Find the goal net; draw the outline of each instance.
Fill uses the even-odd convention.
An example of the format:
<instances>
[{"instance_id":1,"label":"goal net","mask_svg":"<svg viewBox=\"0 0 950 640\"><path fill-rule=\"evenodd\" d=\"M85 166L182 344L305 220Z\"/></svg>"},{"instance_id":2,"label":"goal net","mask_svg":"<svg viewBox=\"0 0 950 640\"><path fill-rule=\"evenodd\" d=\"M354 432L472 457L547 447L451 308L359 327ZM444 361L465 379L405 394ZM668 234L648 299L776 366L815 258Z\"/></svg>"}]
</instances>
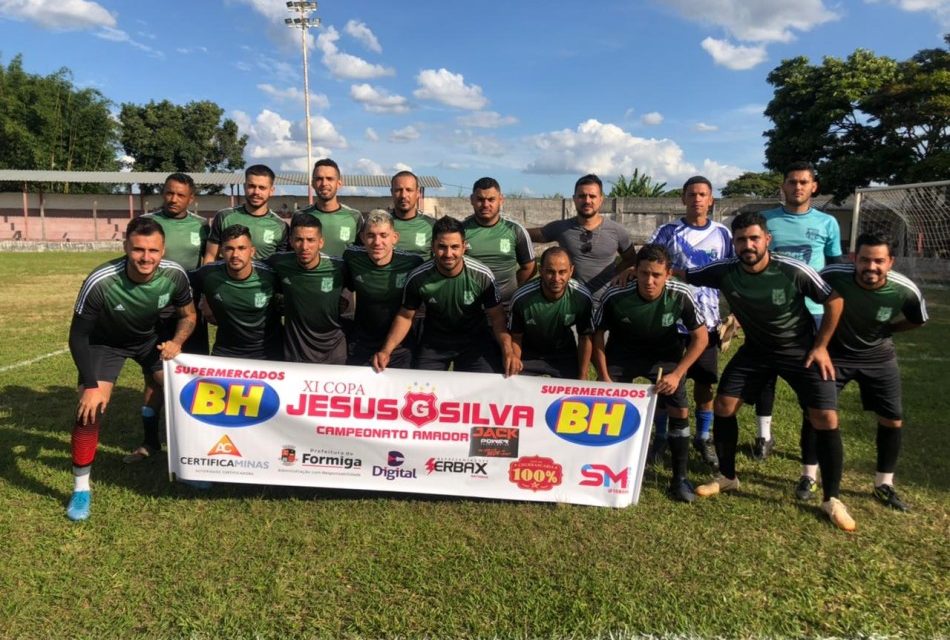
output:
<instances>
[{"instance_id":1,"label":"goal net","mask_svg":"<svg viewBox=\"0 0 950 640\"><path fill-rule=\"evenodd\" d=\"M855 251L857 236L861 233L870 231L883 232L891 236L897 244L895 269L917 282L946 285L950 280L950 179L948 181L856 189L850 243L851 253Z\"/></svg>"}]
</instances>

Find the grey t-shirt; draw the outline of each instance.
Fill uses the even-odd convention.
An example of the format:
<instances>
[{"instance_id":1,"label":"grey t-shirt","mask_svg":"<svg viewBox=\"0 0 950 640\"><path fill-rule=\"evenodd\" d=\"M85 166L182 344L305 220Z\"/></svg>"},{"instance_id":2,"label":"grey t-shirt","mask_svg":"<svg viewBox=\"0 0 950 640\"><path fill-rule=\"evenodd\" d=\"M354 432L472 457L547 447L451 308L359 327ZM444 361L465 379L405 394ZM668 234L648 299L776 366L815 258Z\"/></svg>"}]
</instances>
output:
<instances>
[{"instance_id":1,"label":"grey t-shirt","mask_svg":"<svg viewBox=\"0 0 950 640\"><path fill-rule=\"evenodd\" d=\"M575 265L575 279L586 285L596 299L598 299L614 274L615 264L617 257L632 246L630 235L623 226L612 220L604 218L599 226L590 231L583 229L576 218L552 221L541 228L545 240L556 242L570 254Z\"/></svg>"}]
</instances>

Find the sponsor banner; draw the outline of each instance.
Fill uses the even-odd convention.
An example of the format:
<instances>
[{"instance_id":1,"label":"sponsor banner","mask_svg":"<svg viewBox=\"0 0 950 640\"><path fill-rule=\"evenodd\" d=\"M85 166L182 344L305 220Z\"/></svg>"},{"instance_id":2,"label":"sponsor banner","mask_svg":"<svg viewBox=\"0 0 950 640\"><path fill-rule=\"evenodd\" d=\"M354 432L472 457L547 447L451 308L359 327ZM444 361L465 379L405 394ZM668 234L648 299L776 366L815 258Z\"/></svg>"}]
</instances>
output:
<instances>
[{"instance_id":1,"label":"sponsor banner","mask_svg":"<svg viewBox=\"0 0 950 640\"><path fill-rule=\"evenodd\" d=\"M420 493L622 507L638 502L656 398L652 386L517 376L506 379L499 375L390 369L378 375L371 368L255 361L184 354L165 364L166 404L170 473L180 479Z\"/></svg>"}]
</instances>

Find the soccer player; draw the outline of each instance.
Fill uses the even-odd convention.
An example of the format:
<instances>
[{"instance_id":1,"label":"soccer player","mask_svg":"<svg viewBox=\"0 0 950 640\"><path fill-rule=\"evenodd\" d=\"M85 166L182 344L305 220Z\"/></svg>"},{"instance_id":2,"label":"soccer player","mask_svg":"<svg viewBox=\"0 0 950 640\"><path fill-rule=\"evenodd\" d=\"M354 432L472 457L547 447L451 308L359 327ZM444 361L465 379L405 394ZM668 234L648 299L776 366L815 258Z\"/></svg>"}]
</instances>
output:
<instances>
[{"instance_id":1,"label":"soccer player","mask_svg":"<svg viewBox=\"0 0 950 640\"><path fill-rule=\"evenodd\" d=\"M347 270L346 288L356 293L356 301L353 332L347 364L358 366L371 364L372 358L384 344L391 325L401 306L403 288L410 272L422 264L424 260L420 256L396 249L401 236L394 228L394 218L384 210L373 210L367 216L360 235L361 246L352 245L342 254ZM393 348L388 366L399 368L411 368L413 354L409 339Z\"/></svg>"},{"instance_id":2,"label":"soccer player","mask_svg":"<svg viewBox=\"0 0 950 640\"><path fill-rule=\"evenodd\" d=\"M499 294L491 270L479 262L466 256L466 231L461 222L449 217L442 217L433 226L433 258L411 272L405 285L401 307L393 322L383 346L373 357L373 367L378 373L386 368L396 347L402 343L409 332L417 310L425 304L426 314L413 368L446 372L452 364L455 371L515 374L519 372L520 361L514 357ZM486 315L490 323L491 331L486 321Z\"/></svg>"},{"instance_id":3,"label":"soccer player","mask_svg":"<svg viewBox=\"0 0 950 640\"><path fill-rule=\"evenodd\" d=\"M277 276L279 290L283 295L284 318L283 345L284 359L289 361L328 364L345 364L347 355L347 343L341 326L340 303L345 276L345 267L341 258L321 254L323 241L320 218L299 212L292 217L290 228L290 240L293 251L274 254L266 261Z\"/></svg>"},{"instance_id":4,"label":"soccer player","mask_svg":"<svg viewBox=\"0 0 950 640\"><path fill-rule=\"evenodd\" d=\"M829 346L829 351L835 366L835 380L839 392L853 379L859 386L863 409L875 412L878 422L876 439L877 459L873 494L882 504L903 511L909 508L895 491L893 478L901 446L902 422L901 380L891 333L922 327L928 318L925 301L919 289L906 277L894 271L893 241L889 237L874 233L864 233L857 237L855 263L829 265L822 272L822 277L845 299L844 313Z\"/></svg>"},{"instance_id":5,"label":"soccer player","mask_svg":"<svg viewBox=\"0 0 950 640\"><path fill-rule=\"evenodd\" d=\"M516 289L533 275L535 268L535 257L532 242L526 230L519 223L500 217L504 200L499 183L494 178L486 177L475 181L470 199L474 213L463 221L467 245L466 254L487 266L493 273L502 301L507 303Z\"/></svg>"},{"instance_id":6,"label":"soccer player","mask_svg":"<svg viewBox=\"0 0 950 640\"><path fill-rule=\"evenodd\" d=\"M418 208L420 193L418 177L410 171L400 171L391 178L391 192L393 205L392 216L394 228L399 238L397 248L403 251L419 255L425 260L431 258L431 249L432 229L435 219L422 213Z\"/></svg>"},{"instance_id":7,"label":"soccer player","mask_svg":"<svg viewBox=\"0 0 950 640\"><path fill-rule=\"evenodd\" d=\"M112 260L92 271L80 289L69 333L69 347L79 373L79 397L76 418L72 433L72 454L74 489L65 514L73 521L89 518L91 503L90 473L97 447L101 418L109 403L113 387L126 359L133 359L141 368L153 389L152 398L160 402L163 380L162 361L176 357L193 329L196 317L187 275L177 263L164 260L164 231L152 218L138 217L127 224L123 257ZM156 328L161 310L170 304L177 309L179 317L175 336L160 343ZM157 428L154 433L156 440L148 444L158 450ZM153 401L151 408L157 411L160 407Z\"/></svg>"},{"instance_id":8,"label":"soccer player","mask_svg":"<svg viewBox=\"0 0 950 640\"><path fill-rule=\"evenodd\" d=\"M217 334L210 355L217 356L264 360L282 360L280 316L276 304L277 281L274 271L264 263L254 260L255 249L248 226L231 225L220 234L222 260L205 265L197 271L194 278L196 291L203 296L217 325Z\"/></svg>"},{"instance_id":9,"label":"soccer player","mask_svg":"<svg viewBox=\"0 0 950 640\"><path fill-rule=\"evenodd\" d=\"M576 277L592 294L595 300L599 300L615 273L618 256L623 264L629 264L633 261L635 250L629 234L622 225L603 216L600 211L604 198L602 180L594 174L588 174L578 179L575 185L573 199L577 215L570 219L553 221L539 228L528 229L532 241L540 243L553 242L566 249L576 267Z\"/></svg>"},{"instance_id":10,"label":"soccer player","mask_svg":"<svg viewBox=\"0 0 950 640\"><path fill-rule=\"evenodd\" d=\"M772 235L770 251L803 261L816 271L822 270L829 263L843 262L839 225L832 216L813 208L812 197L818 190L818 184L813 166L806 162L796 162L787 168L782 186L785 202L782 207L762 212ZM816 452L815 431L805 415L802 419L800 442L802 461L802 472L795 490L797 499L812 500L817 496L818 459ZM774 440L771 436L771 416L775 392L774 378L772 379L756 403L758 435L753 446L753 457L763 461L774 447ZM814 319L816 327L821 325L823 306L807 298L804 303Z\"/></svg>"},{"instance_id":11,"label":"soccer player","mask_svg":"<svg viewBox=\"0 0 950 640\"><path fill-rule=\"evenodd\" d=\"M732 236L725 226L710 219L709 214L714 202L711 182L703 176L692 176L683 185L682 201L686 208L685 216L676 221L659 226L649 243L662 245L671 257L673 269L677 273L704 266L714 261L733 257ZM709 339L707 347L686 375L694 381L693 397L696 407L696 435L693 443L707 464L716 468L718 461L711 435L713 416L713 386L718 380L719 329L721 324L718 289L706 287L691 287L694 298L705 320ZM655 421L654 448L655 455L665 450L666 416L661 412L657 412ZM685 328L681 327L681 333L685 333Z\"/></svg>"},{"instance_id":12,"label":"soccer player","mask_svg":"<svg viewBox=\"0 0 950 640\"><path fill-rule=\"evenodd\" d=\"M245 203L240 207L220 210L213 218L205 251L204 264L217 260L223 239L222 235L224 230L234 225L240 225L248 227L257 259L263 260L278 251L287 250L287 225L278 215L269 208L269 201L274 193L275 173L268 167L261 164L249 166L245 171Z\"/></svg>"},{"instance_id":13,"label":"soccer player","mask_svg":"<svg viewBox=\"0 0 950 640\"><path fill-rule=\"evenodd\" d=\"M673 500L690 503L696 499L694 489L687 477L689 441L688 402L686 392L686 373L705 349L708 339L705 322L689 288L684 284L671 279L671 258L662 246L649 244L642 247L635 256L635 279L623 286L607 288L596 314L593 342L593 362L600 380L626 382L642 376L655 383L660 405L664 406L669 417L668 443L671 452L673 475L667 493ZM677 328L677 322L681 322L689 332L689 341L685 349ZM608 331L610 336L605 345L605 336Z\"/></svg>"},{"instance_id":14,"label":"soccer player","mask_svg":"<svg viewBox=\"0 0 950 640\"><path fill-rule=\"evenodd\" d=\"M521 286L512 297L509 324L514 353L523 363L522 373L528 375L547 375L558 378L586 380L591 359L593 326L592 321L593 301L590 292L573 278L574 267L567 251L560 247L550 247L541 256L540 277ZM577 330L577 340L572 329Z\"/></svg>"},{"instance_id":15,"label":"soccer player","mask_svg":"<svg viewBox=\"0 0 950 640\"><path fill-rule=\"evenodd\" d=\"M329 157L315 161L312 174L312 184L315 194L315 204L300 211L320 219L324 240L324 253L331 256L341 257L348 244L356 242L362 223L362 216L360 212L339 202L336 194L343 183L338 164Z\"/></svg>"},{"instance_id":16,"label":"soccer player","mask_svg":"<svg viewBox=\"0 0 950 640\"><path fill-rule=\"evenodd\" d=\"M697 487L696 494L705 497L740 488L735 466L738 429L736 414L743 402L755 402L770 377L777 374L789 383L816 429L818 454L824 494L822 509L837 527L852 532L856 524L838 497L843 461L842 445L838 424L834 369L827 347L842 312L843 301L814 270L798 260L771 253L768 249L771 239L765 219L756 212L745 212L735 218L731 224L736 257L686 272L685 279L689 284L719 288L745 331L746 340L727 365L721 377L714 402L714 436L721 473L709 483ZM824 308L822 323L816 336L813 320L805 305L805 296L820 301Z\"/></svg>"}]
</instances>

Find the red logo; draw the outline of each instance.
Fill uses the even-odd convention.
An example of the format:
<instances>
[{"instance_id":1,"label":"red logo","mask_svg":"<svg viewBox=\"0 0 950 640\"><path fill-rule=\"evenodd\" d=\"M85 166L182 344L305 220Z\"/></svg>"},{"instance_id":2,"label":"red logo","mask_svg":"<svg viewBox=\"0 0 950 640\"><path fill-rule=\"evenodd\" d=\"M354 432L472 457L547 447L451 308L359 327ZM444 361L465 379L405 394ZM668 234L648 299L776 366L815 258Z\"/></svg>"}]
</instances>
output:
<instances>
[{"instance_id":1,"label":"red logo","mask_svg":"<svg viewBox=\"0 0 950 640\"><path fill-rule=\"evenodd\" d=\"M554 462L551 458L537 456L523 457L509 464L509 480L521 489L536 491L547 491L562 483L563 475L562 466Z\"/></svg>"},{"instance_id":2,"label":"red logo","mask_svg":"<svg viewBox=\"0 0 950 640\"><path fill-rule=\"evenodd\" d=\"M433 393L407 392L405 396L405 403L401 410L400 414L402 418L418 427L421 427L426 424L435 420L438 416L438 411L436 407L436 398Z\"/></svg>"}]
</instances>

